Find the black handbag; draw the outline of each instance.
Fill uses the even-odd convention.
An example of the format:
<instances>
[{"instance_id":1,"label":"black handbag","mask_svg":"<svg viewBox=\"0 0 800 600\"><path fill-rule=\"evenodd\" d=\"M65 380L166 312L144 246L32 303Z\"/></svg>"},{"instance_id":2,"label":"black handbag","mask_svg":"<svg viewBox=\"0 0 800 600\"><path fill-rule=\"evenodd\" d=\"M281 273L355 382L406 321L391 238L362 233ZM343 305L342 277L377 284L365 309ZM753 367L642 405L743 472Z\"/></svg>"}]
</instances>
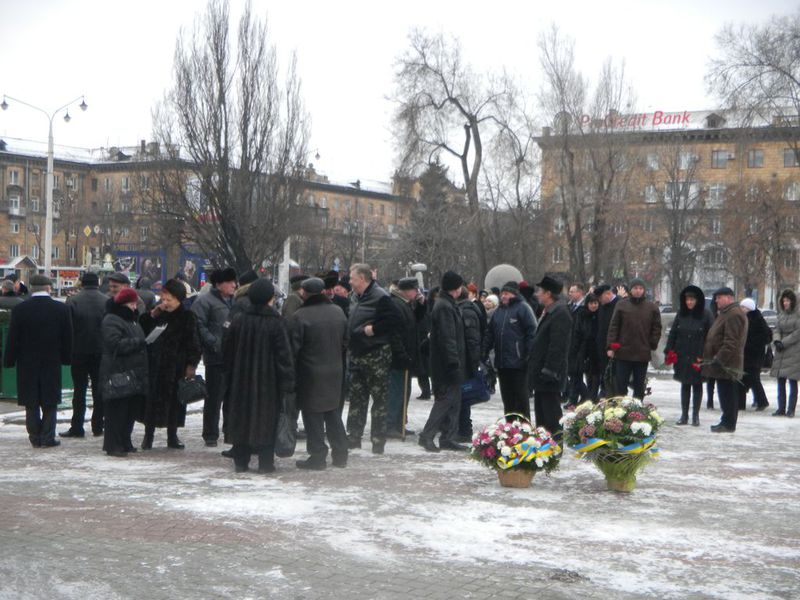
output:
<instances>
[{"instance_id":1,"label":"black handbag","mask_svg":"<svg viewBox=\"0 0 800 600\"><path fill-rule=\"evenodd\" d=\"M206 399L207 395L205 383L201 375L196 375L191 378L182 378L178 381L177 392L177 397L180 404L186 405Z\"/></svg>"},{"instance_id":2,"label":"black handbag","mask_svg":"<svg viewBox=\"0 0 800 600\"><path fill-rule=\"evenodd\" d=\"M110 375L102 382L101 389L101 398L105 401L112 401L128 397L132 397L142 393L142 386L136 374L133 370L130 370Z\"/></svg>"},{"instance_id":3,"label":"black handbag","mask_svg":"<svg viewBox=\"0 0 800 600\"><path fill-rule=\"evenodd\" d=\"M275 441L275 455L281 458L287 458L292 456L295 451L297 436L297 415L295 407L295 395L293 394L284 394L282 410L278 413Z\"/></svg>"},{"instance_id":4,"label":"black handbag","mask_svg":"<svg viewBox=\"0 0 800 600\"><path fill-rule=\"evenodd\" d=\"M762 368L765 369L772 369L774 361L774 356L773 351L771 345L767 345L763 363Z\"/></svg>"}]
</instances>

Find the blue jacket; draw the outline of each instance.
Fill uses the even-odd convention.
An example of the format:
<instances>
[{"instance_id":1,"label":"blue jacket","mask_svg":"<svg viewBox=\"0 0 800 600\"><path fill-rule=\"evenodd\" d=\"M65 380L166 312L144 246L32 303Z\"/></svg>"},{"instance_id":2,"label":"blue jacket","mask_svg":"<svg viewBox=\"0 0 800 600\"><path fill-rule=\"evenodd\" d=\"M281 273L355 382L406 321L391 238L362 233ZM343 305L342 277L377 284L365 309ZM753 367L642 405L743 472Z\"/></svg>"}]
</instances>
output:
<instances>
[{"instance_id":1,"label":"blue jacket","mask_svg":"<svg viewBox=\"0 0 800 600\"><path fill-rule=\"evenodd\" d=\"M519 295L510 300L508 305L501 304L492 315L485 338L483 356L488 359L489 352L494 348L495 354L494 366L498 369L512 369L525 370L532 350L537 324L532 310Z\"/></svg>"}]
</instances>

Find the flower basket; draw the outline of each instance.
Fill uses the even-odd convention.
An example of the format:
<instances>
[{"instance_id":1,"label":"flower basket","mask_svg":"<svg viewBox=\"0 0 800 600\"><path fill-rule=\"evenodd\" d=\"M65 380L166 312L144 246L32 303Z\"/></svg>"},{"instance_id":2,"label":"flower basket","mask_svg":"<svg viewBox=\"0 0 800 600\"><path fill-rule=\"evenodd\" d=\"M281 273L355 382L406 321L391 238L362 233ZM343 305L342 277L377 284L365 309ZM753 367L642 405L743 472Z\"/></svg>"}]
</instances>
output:
<instances>
[{"instance_id":1,"label":"flower basket","mask_svg":"<svg viewBox=\"0 0 800 600\"><path fill-rule=\"evenodd\" d=\"M531 470L513 469L508 469L506 470L497 470L498 478L501 486L513 488L529 488L536 471Z\"/></svg>"},{"instance_id":2,"label":"flower basket","mask_svg":"<svg viewBox=\"0 0 800 600\"><path fill-rule=\"evenodd\" d=\"M509 414L493 425L487 426L473 436L470 458L497 472L500 483L503 487L528 488L536 471L550 472L557 468L562 453L560 447L546 429L534 426L521 415Z\"/></svg>"},{"instance_id":3,"label":"flower basket","mask_svg":"<svg viewBox=\"0 0 800 600\"><path fill-rule=\"evenodd\" d=\"M650 403L644 404L638 399L627 397L616 397L607 399L595 405L591 402L585 402L563 416L561 422L564 427L564 437L568 445L577 451L579 457L592 462L605 476L609 490L628 492L635 490L637 473L657 455L656 434L663 420L657 412L656 407Z\"/></svg>"}]
</instances>

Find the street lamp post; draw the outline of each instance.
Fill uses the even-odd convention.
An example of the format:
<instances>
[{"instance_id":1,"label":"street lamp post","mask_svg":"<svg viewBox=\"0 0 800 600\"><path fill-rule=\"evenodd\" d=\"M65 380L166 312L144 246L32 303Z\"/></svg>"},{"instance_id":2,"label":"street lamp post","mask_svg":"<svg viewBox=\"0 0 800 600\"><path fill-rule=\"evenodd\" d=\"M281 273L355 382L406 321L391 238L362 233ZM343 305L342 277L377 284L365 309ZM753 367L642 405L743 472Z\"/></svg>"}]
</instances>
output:
<instances>
[{"instance_id":1,"label":"street lamp post","mask_svg":"<svg viewBox=\"0 0 800 600\"><path fill-rule=\"evenodd\" d=\"M54 177L53 171L54 155L53 126L53 120L60 111L67 109L63 119L68 123L71 119L68 107L81 99L80 110L85 111L88 107L83 96L79 96L50 113L34 105L8 95L4 95L2 104L0 106L5 112L8 108L7 98L40 112L48 118L49 126L48 141L46 187L45 230L45 246L44 250L45 258L44 270L46 276L50 277L52 265L53 210L53 199Z\"/></svg>"}]
</instances>

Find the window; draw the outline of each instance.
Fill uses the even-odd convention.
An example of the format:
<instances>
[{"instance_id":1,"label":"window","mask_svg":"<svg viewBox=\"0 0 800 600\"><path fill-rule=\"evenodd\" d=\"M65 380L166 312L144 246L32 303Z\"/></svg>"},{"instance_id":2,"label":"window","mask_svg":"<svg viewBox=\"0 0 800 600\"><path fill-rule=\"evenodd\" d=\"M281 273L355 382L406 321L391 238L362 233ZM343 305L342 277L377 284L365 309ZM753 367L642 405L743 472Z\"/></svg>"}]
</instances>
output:
<instances>
[{"instance_id":1,"label":"window","mask_svg":"<svg viewBox=\"0 0 800 600\"><path fill-rule=\"evenodd\" d=\"M788 148L784 150L784 167L797 167L799 163L797 153L793 148Z\"/></svg>"},{"instance_id":2,"label":"window","mask_svg":"<svg viewBox=\"0 0 800 600\"><path fill-rule=\"evenodd\" d=\"M76 260L76 247L74 246L69 246L68 253L70 262Z\"/></svg>"},{"instance_id":3,"label":"window","mask_svg":"<svg viewBox=\"0 0 800 600\"><path fill-rule=\"evenodd\" d=\"M711 219L711 230L712 234L717 235L721 234L721 219L717 217L715 217Z\"/></svg>"},{"instance_id":4,"label":"window","mask_svg":"<svg viewBox=\"0 0 800 600\"><path fill-rule=\"evenodd\" d=\"M680 152L678 157L679 169L682 170L687 170L693 166L697 162L697 157L693 153L687 152Z\"/></svg>"},{"instance_id":5,"label":"window","mask_svg":"<svg viewBox=\"0 0 800 600\"><path fill-rule=\"evenodd\" d=\"M69 235L72 237L77 237L78 233L78 225L74 224L70 226Z\"/></svg>"},{"instance_id":6,"label":"window","mask_svg":"<svg viewBox=\"0 0 800 600\"><path fill-rule=\"evenodd\" d=\"M66 185L67 189L76 190L78 190L78 179L76 175L70 175L66 180Z\"/></svg>"},{"instance_id":7,"label":"window","mask_svg":"<svg viewBox=\"0 0 800 600\"><path fill-rule=\"evenodd\" d=\"M374 215L374 205L371 203L369 203L368 208L368 213L370 216Z\"/></svg>"},{"instance_id":8,"label":"window","mask_svg":"<svg viewBox=\"0 0 800 600\"><path fill-rule=\"evenodd\" d=\"M131 212L131 204L129 200L122 200L121 203L121 211L127 213Z\"/></svg>"},{"instance_id":9,"label":"window","mask_svg":"<svg viewBox=\"0 0 800 600\"><path fill-rule=\"evenodd\" d=\"M9 208L10 210L18 212L20 207L20 197L17 193L13 195L9 195Z\"/></svg>"},{"instance_id":10,"label":"window","mask_svg":"<svg viewBox=\"0 0 800 600\"><path fill-rule=\"evenodd\" d=\"M53 175L53 189L60 189L60 175Z\"/></svg>"},{"instance_id":11,"label":"window","mask_svg":"<svg viewBox=\"0 0 800 600\"><path fill-rule=\"evenodd\" d=\"M759 220L757 216L750 216L748 220L748 233L752 235L758 233L760 224Z\"/></svg>"},{"instance_id":12,"label":"window","mask_svg":"<svg viewBox=\"0 0 800 600\"><path fill-rule=\"evenodd\" d=\"M340 205L339 201L338 199L334 199L333 202L333 206L335 210L338 210Z\"/></svg>"},{"instance_id":13,"label":"window","mask_svg":"<svg viewBox=\"0 0 800 600\"><path fill-rule=\"evenodd\" d=\"M698 194L698 186L696 182L667 182L665 188L665 200L670 207L675 208L694 208Z\"/></svg>"},{"instance_id":14,"label":"window","mask_svg":"<svg viewBox=\"0 0 800 600\"><path fill-rule=\"evenodd\" d=\"M560 263L564 261L564 256L563 247L557 246L553 248L552 256L553 258L553 263Z\"/></svg>"},{"instance_id":15,"label":"window","mask_svg":"<svg viewBox=\"0 0 800 600\"><path fill-rule=\"evenodd\" d=\"M143 190L149 190L149 176L147 175L140 175L139 181L140 187Z\"/></svg>"},{"instance_id":16,"label":"window","mask_svg":"<svg viewBox=\"0 0 800 600\"><path fill-rule=\"evenodd\" d=\"M19 185L19 171L17 170L10 170L9 184L13 185Z\"/></svg>"},{"instance_id":17,"label":"window","mask_svg":"<svg viewBox=\"0 0 800 600\"><path fill-rule=\"evenodd\" d=\"M39 257L39 246L37 245L33 245L32 244L30 253L32 258L37 261Z\"/></svg>"},{"instance_id":18,"label":"window","mask_svg":"<svg viewBox=\"0 0 800 600\"><path fill-rule=\"evenodd\" d=\"M722 249L712 249L707 252L707 260L710 265L721 265L725 263L725 251Z\"/></svg>"},{"instance_id":19,"label":"window","mask_svg":"<svg viewBox=\"0 0 800 600\"><path fill-rule=\"evenodd\" d=\"M720 208L724 204L726 187L724 184L715 183L709 186L709 189L707 205L708 208Z\"/></svg>"},{"instance_id":20,"label":"window","mask_svg":"<svg viewBox=\"0 0 800 600\"><path fill-rule=\"evenodd\" d=\"M20 256L20 248L18 244L11 244L10 247L10 257L15 258Z\"/></svg>"},{"instance_id":21,"label":"window","mask_svg":"<svg viewBox=\"0 0 800 600\"><path fill-rule=\"evenodd\" d=\"M38 197L32 197L30 201L31 209L34 212L39 212L40 210L40 201Z\"/></svg>"},{"instance_id":22,"label":"window","mask_svg":"<svg viewBox=\"0 0 800 600\"><path fill-rule=\"evenodd\" d=\"M658 193L656 185L649 184L645 186L644 195L645 202L651 204L656 203L658 199Z\"/></svg>"},{"instance_id":23,"label":"window","mask_svg":"<svg viewBox=\"0 0 800 600\"><path fill-rule=\"evenodd\" d=\"M309 195L308 198L308 206L313 207L317 204L315 204L315 199L313 195Z\"/></svg>"},{"instance_id":24,"label":"window","mask_svg":"<svg viewBox=\"0 0 800 600\"><path fill-rule=\"evenodd\" d=\"M92 178L91 181L91 190L93 191L97 191L98 189L98 182L97 178Z\"/></svg>"},{"instance_id":25,"label":"window","mask_svg":"<svg viewBox=\"0 0 800 600\"><path fill-rule=\"evenodd\" d=\"M660 167L659 155L654 153L649 153L646 158L647 168L652 171L657 171Z\"/></svg>"},{"instance_id":26,"label":"window","mask_svg":"<svg viewBox=\"0 0 800 600\"><path fill-rule=\"evenodd\" d=\"M791 269L798 269L799 261L798 250L787 250L782 253L783 255L783 267Z\"/></svg>"},{"instance_id":27,"label":"window","mask_svg":"<svg viewBox=\"0 0 800 600\"><path fill-rule=\"evenodd\" d=\"M141 226L140 229L140 237L141 241L147 241L149 233L149 227L145 226Z\"/></svg>"},{"instance_id":28,"label":"window","mask_svg":"<svg viewBox=\"0 0 800 600\"><path fill-rule=\"evenodd\" d=\"M39 235L41 230L39 223L35 223L31 225L31 232L35 235Z\"/></svg>"},{"instance_id":29,"label":"window","mask_svg":"<svg viewBox=\"0 0 800 600\"><path fill-rule=\"evenodd\" d=\"M121 179L121 192L126 193L130 191L130 178L127 176L122 176Z\"/></svg>"},{"instance_id":30,"label":"window","mask_svg":"<svg viewBox=\"0 0 800 600\"><path fill-rule=\"evenodd\" d=\"M380 207L380 215L385 215L385 206L384 204L380 204L379 209Z\"/></svg>"},{"instance_id":31,"label":"window","mask_svg":"<svg viewBox=\"0 0 800 600\"><path fill-rule=\"evenodd\" d=\"M785 195L786 200L791 202L795 202L800 201L800 182L792 182L787 185Z\"/></svg>"},{"instance_id":32,"label":"window","mask_svg":"<svg viewBox=\"0 0 800 600\"><path fill-rule=\"evenodd\" d=\"M764 168L764 151L760 149L752 149L748 151L747 168Z\"/></svg>"},{"instance_id":33,"label":"window","mask_svg":"<svg viewBox=\"0 0 800 600\"><path fill-rule=\"evenodd\" d=\"M653 232L655 228L653 216L649 215L643 218L642 223L642 230L646 232Z\"/></svg>"},{"instance_id":34,"label":"window","mask_svg":"<svg viewBox=\"0 0 800 600\"><path fill-rule=\"evenodd\" d=\"M108 192L112 191L112 187L111 180L109 177L105 177L104 180L104 191Z\"/></svg>"},{"instance_id":35,"label":"window","mask_svg":"<svg viewBox=\"0 0 800 600\"><path fill-rule=\"evenodd\" d=\"M564 233L565 227L565 223L563 217L559 216L554 219L554 232L560 234Z\"/></svg>"},{"instance_id":36,"label":"window","mask_svg":"<svg viewBox=\"0 0 800 600\"><path fill-rule=\"evenodd\" d=\"M725 150L712 150L711 164L712 168L717 169L722 169L727 168L728 158L729 153Z\"/></svg>"},{"instance_id":37,"label":"window","mask_svg":"<svg viewBox=\"0 0 800 600\"><path fill-rule=\"evenodd\" d=\"M20 232L20 225L18 221L11 221L10 225L11 231L12 234L16 234Z\"/></svg>"},{"instance_id":38,"label":"window","mask_svg":"<svg viewBox=\"0 0 800 600\"><path fill-rule=\"evenodd\" d=\"M625 232L625 223L622 221L615 221L610 224L610 229L613 234L621 234Z\"/></svg>"},{"instance_id":39,"label":"window","mask_svg":"<svg viewBox=\"0 0 800 600\"><path fill-rule=\"evenodd\" d=\"M130 229L128 226L124 226L123 228L122 226L121 233L122 237L129 237L130 235Z\"/></svg>"},{"instance_id":40,"label":"window","mask_svg":"<svg viewBox=\"0 0 800 600\"><path fill-rule=\"evenodd\" d=\"M113 208L113 204L112 201L108 200L105 204L105 209L106 213L108 213L112 212Z\"/></svg>"},{"instance_id":41,"label":"window","mask_svg":"<svg viewBox=\"0 0 800 600\"><path fill-rule=\"evenodd\" d=\"M788 215L785 219L784 226L785 230L790 232L796 230L796 219L794 215Z\"/></svg>"},{"instance_id":42,"label":"window","mask_svg":"<svg viewBox=\"0 0 800 600\"><path fill-rule=\"evenodd\" d=\"M321 197L320 202L320 207L323 208L327 208L327 198L325 197Z\"/></svg>"}]
</instances>

